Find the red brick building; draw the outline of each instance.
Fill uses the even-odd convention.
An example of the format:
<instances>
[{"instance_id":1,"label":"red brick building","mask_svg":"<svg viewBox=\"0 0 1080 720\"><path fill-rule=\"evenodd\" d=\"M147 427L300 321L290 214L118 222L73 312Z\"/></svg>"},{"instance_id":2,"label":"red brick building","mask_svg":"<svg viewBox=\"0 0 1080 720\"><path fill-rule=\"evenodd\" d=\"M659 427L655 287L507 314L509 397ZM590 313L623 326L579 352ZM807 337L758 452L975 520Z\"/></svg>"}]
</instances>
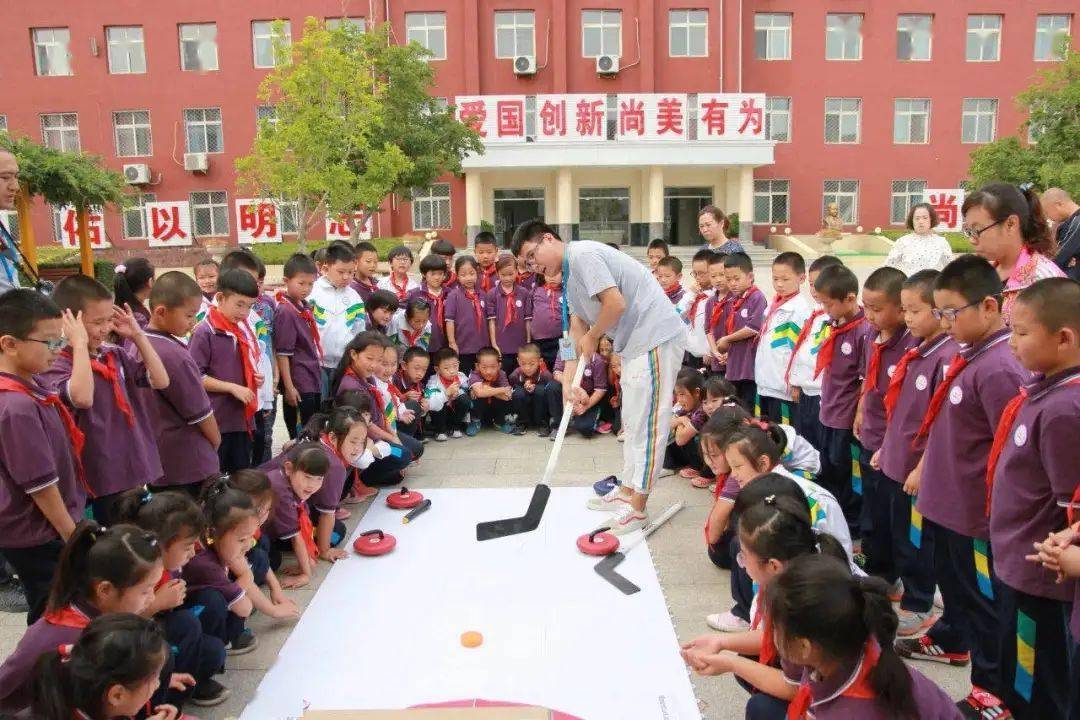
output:
<instances>
[{"instance_id":1,"label":"red brick building","mask_svg":"<svg viewBox=\"0 0 1080 720\"><path fill-rule=\"evenodd\" d=\"M455 98L495 96L522 103L523 135L466 161L466 172L383 208L371 228L376 236L419 234L432 227L461 245L482 222L494 223L503 233L523 218L541 215L570 235L641 244L660 234L679 244L697 244L695 211L706 202L740 214L744 233L760 240L771 230L816 231L826 202L837 201L849 226L899 226L911 200L928 187L956 187L965 175L970 151L980 143L1016 132L1025 115L1013 97L1054 60L1054 39L1071 29L1074 1L957 0L949 3L846 0L333 0L188 0L178 2L52 0L9 7L0 30L0 74L4 87L0 118L13 133L101 155L109 166L129 170L145 200L188 202L197 245L212 237L238 239L234 160L250 150L261 112L255 90L273 62L269 21L281 17L299 34L306 16L353 19L370 25L390 19L396 41L418 40L434 51L438 97ZM581 98L599 98L603 129L572 142L545 142L537 136L543 103L565 95L572 111ZM654 103L677 98L684 125L679 136L661 134L630 143L620 131L620 101L637 97ZM705 99L721 93L763 108L764 129L750 138L704 138ZM148 219L138 209L104 216L104 234L116 246L145 247ZM52 209L38 204L33 219L41 242L65 232ZM296 226L286 207L279 218L286 233Z\"/></svg>"}]
</instances>

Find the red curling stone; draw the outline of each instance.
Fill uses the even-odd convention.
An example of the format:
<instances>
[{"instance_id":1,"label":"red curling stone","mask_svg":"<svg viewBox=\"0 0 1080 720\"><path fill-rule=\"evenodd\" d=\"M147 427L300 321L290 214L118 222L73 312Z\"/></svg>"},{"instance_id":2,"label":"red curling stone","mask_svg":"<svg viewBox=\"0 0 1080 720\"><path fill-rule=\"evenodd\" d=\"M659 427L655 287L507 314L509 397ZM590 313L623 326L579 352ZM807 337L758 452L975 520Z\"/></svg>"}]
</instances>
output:
<instances>
[{"instance_id":1,"label":"red curling stone","mask_svg":"<svg viewBox=\"0 0 1080 720\"><path fill-rule=\"evenodd\" d=\"M615 535L605 532L611 528L603 527L591 533L580 536L577 540L577 546L580 551L588 555L599 556L611 554L618 550L619 546L619 540Z\"/></svg>"},{"instance_id":2,"label":"red curling stone","mask_svg":"<svg viewBox=\"0 0 1080 720\"><path fill-rule=\"evenodd\" d=\"M424 497L421 493L409 490L403 486L399 492L391 493L387 496L386 502L389 507L393 509L410 509L416 507L423 501Z\"/></svg>"},{"instance_id":3,"label":"red curling stone","mask_svg":"<svg viewBox=\"0 0 1080 720\"><path fill-rule=\"evenodd\" d=\"M380 530L373 530L362 533L356 540L353 546L355 551L359 554L365 556L377 556L386 554L392 551L396 545L396 539L393 535L387 534Z\"/></svg>"}]
</instances>

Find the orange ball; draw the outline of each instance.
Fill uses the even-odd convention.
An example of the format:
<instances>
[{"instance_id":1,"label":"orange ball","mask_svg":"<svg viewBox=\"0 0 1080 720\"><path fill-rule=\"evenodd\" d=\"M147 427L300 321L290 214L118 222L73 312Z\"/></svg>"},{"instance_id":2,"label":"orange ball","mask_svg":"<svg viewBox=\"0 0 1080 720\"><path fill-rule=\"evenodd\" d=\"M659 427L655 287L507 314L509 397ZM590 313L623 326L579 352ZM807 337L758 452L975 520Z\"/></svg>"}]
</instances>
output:
<instances>
[{"instance_id":1,"label":"orange ball","mask_svg":"<svg viewBox=\"0 0 1080 720\"><path fill-rule=\"evenodd\" d=\"M461 644L467 648L475 648L480 646L483 642L483 636L481 633L474 631L467 631L461 634Z\"/></svg>"}]
</instances>

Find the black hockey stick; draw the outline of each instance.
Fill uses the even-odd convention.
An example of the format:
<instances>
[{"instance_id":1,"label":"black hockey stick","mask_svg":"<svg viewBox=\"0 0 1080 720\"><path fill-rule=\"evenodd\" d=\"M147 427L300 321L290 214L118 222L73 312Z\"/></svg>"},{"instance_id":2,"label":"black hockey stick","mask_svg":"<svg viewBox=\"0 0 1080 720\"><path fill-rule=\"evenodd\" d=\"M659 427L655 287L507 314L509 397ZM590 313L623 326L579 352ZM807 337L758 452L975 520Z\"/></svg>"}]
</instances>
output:
<instances>
[{"instance_id":1,"label":"black hockey stick","mask_svg":"<svg viewBox=\"0 0 1080 720\"><path fill-rule=\"evenodd\" d=\"M479 523L476 526L477 541L484 541L532 531L536 529L539 525L551 493L550 487L543 483L536 485L527 511L523 516Z\"/></svg>"}]
</instances>

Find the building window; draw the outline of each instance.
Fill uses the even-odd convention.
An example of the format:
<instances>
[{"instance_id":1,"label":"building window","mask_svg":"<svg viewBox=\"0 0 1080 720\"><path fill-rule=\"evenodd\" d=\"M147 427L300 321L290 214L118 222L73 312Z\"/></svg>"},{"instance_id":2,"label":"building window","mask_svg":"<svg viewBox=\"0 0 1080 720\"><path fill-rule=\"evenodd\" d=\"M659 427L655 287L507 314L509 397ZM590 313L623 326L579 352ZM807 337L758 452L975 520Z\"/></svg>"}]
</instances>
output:
<instances>
[{"instance_id":1,"label":"building window","mask_svg":"<svg viewBox=\"0 0 1080 720\"><path fill-rule=\"evenodd\" d=\"M134 203L123 210L123 238L128 239L144 239L148 237L146 230L145 213L145 204L155 202L157 196L152 193L142 193L134 196Z\"/></svg>"},{"instance_id":2,"label":"building window","mask_svg":"<svg viewBox=\"0 0 1080 720\"><path fill-rule=\"evenodd\" d=\"M193 232L196 237L225 237L229 235L229 209L226 191L210 191L208 192L192 192L189 197Z\"/></svg>"},{"instance_id":3,"label":"building window","mask_svg":"<svg viewBox=\"0 0 1080 720\"><path fill-rule=\"evenodd\" d=\"M789 60L791 56L791 41L792 15L788 13L755 13L754 20L754 36L755 58L761 60Z\"/></svg>"},{"instance_id":4,"label":"building window","mask_svg":"<svg viewBox=\"0 0 1080 720\"><path fill-rule=\"evenodd\" d=\"M277 125L278 120L276 107L269 105L261 105L256 107L256 127L257 131L264 123L269 126L273 127Z\"/></svg>"},{"instance_id":5,"label":"building window","mask_svg":"<svg viewBox=\"0 0 1080 720\"><path fill-rule=\"evenodd\" d=\"M1000 57L1000 46L1002 15L968 15L967 20L966 47L966 60L972 62L979 62L998 61Z\"/></svg>"},{"instance_id":6,"label":"building window","mask_svg":"<svg viewBox=\"0 0 1080 720\"><path fill-rule=\"evenodd\" d=\"M926 14L900 14L897 20L897 59L904 61L931 61L932 31L932 24L933 16Z\"/></svg>"},{"instance_id":7,"label":"building window","mask_svg":"<svg viewBox=\"0 0 1080 720\"><path fill-rule=\"evenodd\" d=\"M152 143L149 111L121 111L113 113L114 130L116 153L118 157L135 157L152 155Z\"/></svg>"},{"instance_id":8,"label":"building window","mask_svg":"<svg viewBox=\"0 0 1080 720\"><path fill-rule=\"evenodd\" d=\"M7 132L8 130L8 121L6 115L0 115L0 131Z\"/></svg>"},{"instance_id":9,"label":"building window","mask_svg":"<svg viewBox=\"0 0 1080 720\"><path fill-rule=\"evenodd\" d=\"M43 142L46 147L64 151L80 151L80 142L77 113L50 113L41 115Z\"/></svg>"},{"instance_id":10,"label":"building window","mask_svg":"<svg viewBox=\"0 0 1080 720\"><path fill-rule=\"evenodd\" d=\"M826 98L825 105L825 142L833 144L855 144L860 142L861 110L861 100L857 98Z\"/></svg>"},{"instance_id":11,"label":"building window","mask_svg":"<svg viewBox=\"0 0 1080 720\"><path fill-rule=\"evenodd\" d=\"M450 185L446 183L436 183L425 189L415 189L413 193L412 205L413 221L413 230L443 229L451 227Z\"/></svg>"},{"instance_id":12,"label":"building window","mask_svg":"<svg viewBox=\"0 0 1080 720\"><path fill-rule=\"evenodd\" d=\"M143 28L139 26L106 28L106 34L109 72L113 74L141 74L146 72L146 64Z\"/></svg>"},{"instance_id":13,"label":"building window","mask_svg":"<svg viewBox=\"0 0 1080 720\"><path fill-rule=\"evenodd\" d=\"M791 130L791 97L770 96L766 98L765 115L765 131L767 139L779 142L790 142Z\"/></svg>"},{"instance_id":14,"label":"building window","mask_svg":"<svg viewBox=\"0 0 1080 720\"><path fill-rule=\"evenodd\" d=\"M535 15L533 11L496 11L494 15L495 43L496 58L505 59L512 59L518 56L535 56Z\"/></svg>"},{"instance_id":15,"label":"building window","mask_svg":"<svg viewBox=\"0 0 1080 720\"><path fill-rule=\"evenodd\" d=\"M405 14L406 20L407 42L417 42L433 54L427 59L434 60L445 60L447 56L446 51L446 27L445 12L410 12Z\"/></svg>"},{"instance_id":16,"label":"building window","mask_svg":"<svg viewBox=\"0 0 1080 720\"><path fill-rule=\"evenodd\" d=\"M583 57L594 58L604 55L621 57L621 10L582 10L582 49Z\"/></svg>"},{"instance_id":17,"label":"building window","mask_svg":"<svg viewBox=\"0 0 1080 720\"><path fill-rule=\"evenodd\" d=\"M826 60L860 60L862 41L861 27L863 18L863 14L835 14L831 13L826 15Z\"/></svg>"},{"instance_id":18,"label":"building window","mask_svg":"<svg viewBox=\"0 0 1080 720\"><path fill-rule=\"evenodd\" d=\"M1060 14L1056 15L1037 15L1034 56L1035 61L1059 61L1064 59L1059 46L1061 38L1069 36L1071 15Z\"/></svg>"},{"instance_id":19,"label":"building window","mask_svg":"<svg viewBox=\"0 0 1080 720\"><path fill-rule=\"evenodd\" d=\"M967 99L963 100L962 121L962 143L988 143L994 140L996 128L996 115L998 103L997 99Z\"/></svg>"},{"instance_id":20,"label":"building window","mask_svg":"<svg viewBox=\"0 0 1080 720\"><path fill-rule=\"evenodd\" d=\"M197 152L218 153L223 152L223 138L221 114L220 108L200 108L196 109L185 109L184 114L187 152Z\"/></svg>"},{"instance_id":21,"label":"building window","mask_svg":"<svg viewBox=\"0 0 1080 720\"><path fill-rule=\"evenodd\" d=\"M71 63L70 42L70 32L68 28L34 28L32 32L36 72L37 76L68 76L73 75Z\"/></svg>"},{"instance_id":22,"label":"building window","mask_svg":"<svg viewBox=\"0 0 1080 720\"><path fill-rule=\"evenodd\" d=\"M930 99L896 99L894 103L894 143L903 144L913 143L918 144L928 143L929 125Z\"/></svg>"},{"instance_id":23,"label":"building window","mask_svg":"<svg viewBox=\"0 0 1080 720\"><path fill-rule=\"evenodd\" d=\"M216 23L203 23L201 24L183 24L179 26L181 69L185 71L218 71L217 34Z\"/></svg>"},{"instance_id":24,"label":"building window","mask_svg":"<svg viewBox=\"0 0 1080 720\"><path fill-rule=\"evenodd\" d=\"M825 180L823 188L823 199L822 212L823 216L827 213L829 204L836 203L839 209L839 215L844 224L854 224L857 220L857 212L859 185L857 180L843 179L845 180Z\"/></svg>"},{"instance_id":25,"label":"building window","mask_svg":"<svg viewBox=\"0 0 1080 720\"><path fill-rule=\"evenodd\" d=\"M287 60L287 54L284 48L276 48L275 43L282 43L287 47L291 42L291 22L285 19L279 32L275 34L275 25L277 21L252 21L253 53L254 67L259 68L272 68ZM284 53L286 57L278 57L279 52Z\"/></svg>"},{"instance_id":26,"label":"building window","mask_svg":"<svg viewBox=\"0 0 1080 720\"><path fill-rule=\"evenodd\" d=\"M669 10L669 57L708 57L707 37L708 33L708 11L695 9Z\"/></svg>"},{"instance_id":27,"label":"building window","mask_svg":"<svg viewBox=\"0 0 1080 720\"><path fill-rule=\"evenodd\" d=\"M894 225L902 225L906 223L908 213L913 205L922 202L922 198L927 185L926 180L894 180L892 184L890 214L890 223Z\"/></svg>"},{"instance_id":28,"label":"building window","mask_svg":"<svg viewBox=\"0 0 1080 720\"><path fill-rule=\"evenodd\" d=\"M753 222L767 224L787 224L789 220L789 180L754 180L754 201Z\"/></svg>"},{"instance_id":29,"label":"building window","mask_svg":"<svg viewBox=\"0 0 1080 720\"><path fill-rule=\"evenodd\" d=\"M326 28L330 30L334 30L339 28L344 25L352 28L361 33L366 32L366 19L363 17L344 17L342 18L327 18L325 22Z\"/></svg>"},{"instance_id":30,"label":"building window","mask_svg":"<svg viewBox=\"0 0 1080 720\"><path fill-rule=\"evenodd\" d=\"M579 217L578 234L579 238L603 242L612 242L620 245L628 243L630 238L630 189L626 187L587 187L579 189L578 213Z\"/></svg>"},{"instance_id":31,"label":"building window","mask_svg":"<svg viewBox=\"0 0 1080 720\"><path fill-rule=\"evenodd\" d=\"M297 201L282 201L276 203L282 234L297 234L299 226L299 206Z\"/></svg>"}]
</instances>

